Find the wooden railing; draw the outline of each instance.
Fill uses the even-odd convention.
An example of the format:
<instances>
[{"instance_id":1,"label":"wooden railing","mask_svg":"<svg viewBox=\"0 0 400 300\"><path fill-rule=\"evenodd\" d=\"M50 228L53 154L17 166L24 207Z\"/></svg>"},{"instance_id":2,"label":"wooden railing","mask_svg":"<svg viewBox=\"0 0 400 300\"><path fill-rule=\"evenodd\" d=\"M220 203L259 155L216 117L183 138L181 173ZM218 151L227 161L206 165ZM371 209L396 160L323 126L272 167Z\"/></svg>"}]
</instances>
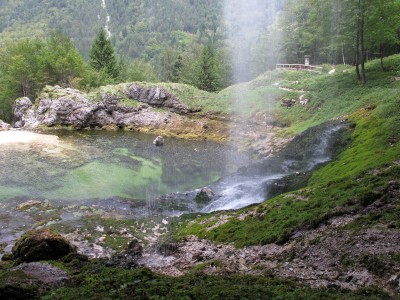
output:
<instances>
[{"instance_id":1,"label":"wooden railing","mask_svg":"<svg viewBox=\"0 0 400 300\"><path fill-rule=\"evenodd\" d=\"M318 72L322 71L322 67L309 65L301 64L276 64L276 69L296 70L303 70L316 71Z\"/></svg>"}]
</instances>

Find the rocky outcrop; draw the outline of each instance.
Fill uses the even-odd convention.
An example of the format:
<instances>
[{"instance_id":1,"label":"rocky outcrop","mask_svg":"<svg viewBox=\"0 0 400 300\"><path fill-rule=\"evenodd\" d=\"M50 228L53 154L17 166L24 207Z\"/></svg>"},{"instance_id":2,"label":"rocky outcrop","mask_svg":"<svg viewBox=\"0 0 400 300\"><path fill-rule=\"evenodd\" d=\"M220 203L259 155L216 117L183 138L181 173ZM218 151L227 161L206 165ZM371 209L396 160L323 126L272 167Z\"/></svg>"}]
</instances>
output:
<instances>
[{"instance_id":1,"label":"rocky outcrop","mask_svg":"<svg viewBox=\"0 0 400 300\"><path fill-rule=\"evenodd\" d=\"M186 106L181 103L177 97L169 93L165 89L158 87L146 87L135 84L133 84L124 92L129 98L137 100L148 104L152 106L169 108L176 112L181 113L188 113L193 111Z\"/></svg>"},{"instance_id":2,"label":"rocky outcrop","mask_svg":"<svg viewBox=\"0 0 400 300\"><path fill-rule=\"evenodd\" d=\"M32 230L26 233L17 241L12 250L12 259L21 262L33 262L37 261L58 259L77 251L70 243L57 233L47 228L42 229Z\"/></svg>"},{"instance_id":3,"label":"rocky outcrop","mask_svg":"<svg viewBox=\"0 0 400 300\"><path fill-rule=\"evenodd\" d=\"M151 107L163 107L183 115L193 111L181 103L178 98L170 94L162 88L149 88L136 85L131 85L124 93L127 97L145 103L137 107L128 106L123 104L120 97L112 94L107 93L101 94L101 101L95 101L80 91L68 88L64 89L60 87L47 87L43 96L38 99L34 106L28 97L21 98L16 101L14 115L15 128L34 128L41 125L50 127L59 125L64 126L72 126L78 128L111 126L118 127L127 127L144 126L163 127L169 120L169 112L164 112L154 111Z\"/></svg>"},{"instance_id":4,"label":"rocky outcrop","mask_svg":"<svg viewBox=\"0 0 400 300\"><path fill-rule=\"evenodd\" d=\"M0 131L5 131L9 130L10 126L10 125L6 123L1 120L0 121Z\"/></svg>"}]
</instances>

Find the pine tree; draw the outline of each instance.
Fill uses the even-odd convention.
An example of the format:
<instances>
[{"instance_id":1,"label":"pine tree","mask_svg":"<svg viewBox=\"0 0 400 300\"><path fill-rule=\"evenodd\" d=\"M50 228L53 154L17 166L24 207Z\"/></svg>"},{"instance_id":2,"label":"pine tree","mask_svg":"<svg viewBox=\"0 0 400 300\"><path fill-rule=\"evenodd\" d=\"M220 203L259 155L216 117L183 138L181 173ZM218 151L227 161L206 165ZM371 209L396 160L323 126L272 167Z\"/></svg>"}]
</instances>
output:
<instances>
[{"instance_id":1,"label":"pine tree","mask_svg":"<svg viewBox=\"0 0 400 300\"><path fill-rule=\"evenodd\" d=\"M203 49L199 62L198 77L196 86L200 89L205 90L210 92L214 92L218 90L221 86L221 80L219 75L218 64L216 60L215 54L214 50L211 45L206 45Z\"/></svg>"},{"instance_id":2,"label":"pine tree","mask_svg":"<svg viewBox=\"0 0 400 300\"><path fill-rule=\"evenodd\" d=\"M111 78L115 79L119 76L120 70L115 55L114 49L111 43L111 41L107 39L105 31L102 29L94 41L91 48L90 53L90 64L94 69L99 71L103 71Z\"/></svg>"}]
</instances>

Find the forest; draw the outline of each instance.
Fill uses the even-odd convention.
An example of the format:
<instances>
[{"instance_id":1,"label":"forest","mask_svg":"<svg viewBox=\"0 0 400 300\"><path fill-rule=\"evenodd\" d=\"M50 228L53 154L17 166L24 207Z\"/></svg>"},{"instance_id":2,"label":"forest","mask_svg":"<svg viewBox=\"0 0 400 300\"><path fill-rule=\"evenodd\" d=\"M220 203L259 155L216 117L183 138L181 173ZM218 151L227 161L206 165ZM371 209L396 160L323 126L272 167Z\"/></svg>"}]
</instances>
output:
<instances>
[{"instance_id":1,"label":"forest","mask_svg":"<svg viewBox=\"0 0 400 300\"><path fill-rule=\"evenodd\" d=\"M243 29L243 35L256 37L250 42L245 38L233 41L228 38L226 32L236 30L230 22L223 20L223 1L199 0L178 0L108 1L90 0L83 1L53 0L5 0L0 2L0 44L1 48L0 71L0 118L9 120L12 101L21 96L35 97L42 88L48 84L88 89L109 83L133 81L161 82L177 82L189 84L208 91L218 91L237 81L247 81L275 67L276 63L303 63L305 55L311 55L311 64L348 64L357 66L357 80L366 82L364 63L372 58L382 58L382 68L384 68L383 58L400 51L400 0L343 0L339 1L303 0L265 1L265 9L253 17L262 20L261 32L253 33ZM95 38L106 25L110 33L109 41L114 49L119 71L117 76L108 76L91 67L89 54ZM232 58L229 51L233 46L246 48L246 63L249 71L238 78L233 78L231 70ZM239 17L234 15L230 19Z\"/></svg>"}]
</instances>

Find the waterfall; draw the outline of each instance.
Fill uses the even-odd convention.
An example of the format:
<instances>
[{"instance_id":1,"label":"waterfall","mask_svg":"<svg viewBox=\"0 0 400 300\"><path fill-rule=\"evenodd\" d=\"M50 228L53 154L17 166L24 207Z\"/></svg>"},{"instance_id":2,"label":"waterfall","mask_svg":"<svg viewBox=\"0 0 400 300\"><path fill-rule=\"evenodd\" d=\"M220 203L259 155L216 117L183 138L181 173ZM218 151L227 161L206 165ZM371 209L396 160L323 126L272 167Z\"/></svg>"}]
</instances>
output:
<instances>
[{"instance_id":1,"label":"waterfall","mask_svg":"<svg viewBox=\"0 0 400 300\"><path fill-rule=\"evenodd\" d=\"M108 13L107 9L106 0L102 0L101 7L105 13L106 18L105 21L104 30L106 33L107 38L108 40L111 36L111 33L109 28L110 20L111 22L110 15Z\"/></svg>"}]
</instances>

